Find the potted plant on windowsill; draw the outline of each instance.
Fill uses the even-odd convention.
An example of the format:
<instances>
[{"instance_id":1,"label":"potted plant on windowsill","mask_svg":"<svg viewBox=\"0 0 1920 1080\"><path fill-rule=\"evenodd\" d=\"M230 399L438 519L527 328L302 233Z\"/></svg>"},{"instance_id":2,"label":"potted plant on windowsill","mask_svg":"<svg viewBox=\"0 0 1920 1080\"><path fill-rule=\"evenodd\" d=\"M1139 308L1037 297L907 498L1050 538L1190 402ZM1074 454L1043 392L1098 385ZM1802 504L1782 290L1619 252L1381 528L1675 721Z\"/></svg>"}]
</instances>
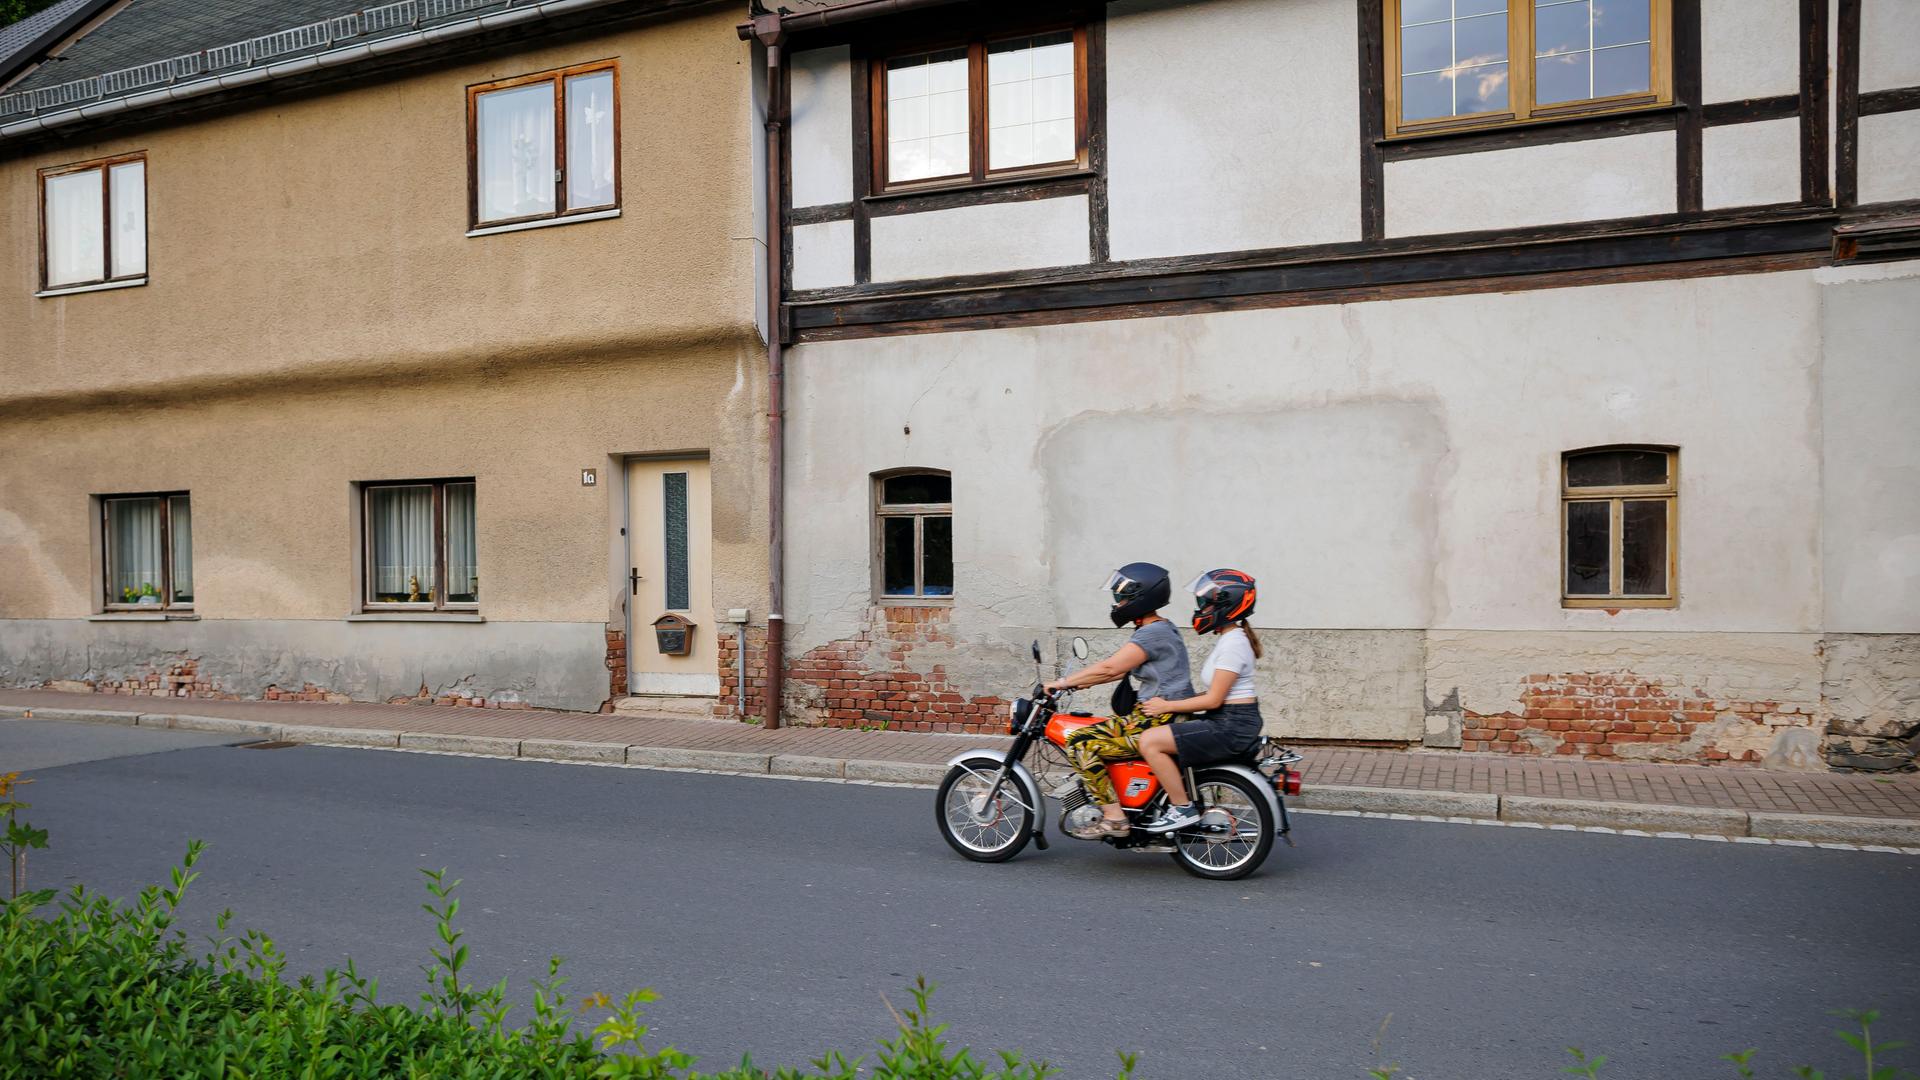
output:
<instances>
[{"instance_id":1,"label":"potted plant on windowsill","mask_svg":"<svg viewBox=\"0 0 1920 1080\"><path fill-rule=\"evenodd\" d=\"M157 606L160 602L159 592L151 582L143 583L138 593L138 598L133 602L143 606Z\"/></svg>"}]
</instances>

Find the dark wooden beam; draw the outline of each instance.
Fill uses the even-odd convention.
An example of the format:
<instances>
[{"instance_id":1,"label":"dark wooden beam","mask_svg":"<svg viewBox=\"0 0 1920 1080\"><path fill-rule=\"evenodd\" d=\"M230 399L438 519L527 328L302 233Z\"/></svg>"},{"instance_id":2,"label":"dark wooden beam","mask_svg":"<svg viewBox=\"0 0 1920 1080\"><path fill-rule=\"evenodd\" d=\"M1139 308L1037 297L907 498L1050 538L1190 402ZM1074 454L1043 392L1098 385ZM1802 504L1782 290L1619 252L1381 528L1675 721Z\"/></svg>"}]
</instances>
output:
<instances>
[{"instance_id":1,"label":"dark wooden beam","mask_svg":"<svg viewBox=\"0 0 1920 1080\"><path fill-rule=\"evenodd\" d=\"M1828 76L1829 50L1829 0L1801 0L1800 34L1801 46L1800 80L1802 201L1809 203L1831 203L1833 198L1830 178L1829 109L1831 100ZM1847 0L1841 0L1843 11Z\"/></svg>"},{"instance_id":2,"label":"dark wooden beam","mask_svg":"<svg viewBox=\"0 0 1920 1080\"><path fill-rule=\"evenodd\" d=\"M1384 14L1381 0L1359 0L1356 6L1358 15L1358 81L1361 236L1367 240L1379 240L1385 237L1384 164L1381 143L1385 133L1384 98Z\"/></svg>"},{"instance_id":3,"label":"dark wooden beam","mask_svg":"<svg viewBox=\"0 0 1920 1080\"><path fill-rule=\"evenodd\" d=\"M871 215L867 198L871 191L873 167L872 146L872 88L870 84L872 63L862 48L856 46L850 50L853 133L852 150L854 196L851 203L853 230L854 279L857 285L871 281Z\"/></svg>"},{"instance_id":4,"label":"dark wooden beam","mask_svg":"<svg viewBox=\"0 0 1920 1080\"><path fill-rule=\"evenodd\" d=\"M1663 106L1625 114L1570 117L1478 131L1461 131L1397 138L1380 142L1376 149L1385 162L1475 153L1554 143L1594 140L1644 133L1676 130L1686 111L1676 106Z\"/></svg>"},{"instance_id":5,"label":"dark wooden beam","mask_svg":"<svg viewBox=\"0 0 1920 1080\"><path fill-rule=\"evenodd\" d=\"M1799 115L1801 106L1799 94L1792 94L1706 104L1702 110L1704 127L1714 127L1792 118Z\"/></svg>"},{"instance_id":6,"label":"dark wooden beam","mask_svg":"<svg viewBox=\"0 0 1920 1080\"><path fill-rule=\"evenodd\" d=\"M1863 92L1857 91L1857 60L1856 56L1855 86L1858 116L1875 115L1906 111L1920 110L1920 86L1894 88Z\"/></svg>"},{"instance_id":7,"label":"dark wooden beam","mask_svg":"<svg viewBox=\"0 0 1920 1080\"><path fill-rule=\"evenodd\" d=\"M1108 263L1111 257L1109 228L1110 220L1108 188L1107 119L1106 17L1104 8L1088 20L1086 34L1088 72L1086 78L1088 162L1093 175L1089 183L1089 248L1091 261L1097 264Z\"/></svg>"},{"instance_id":8,"label":"dark wooden beam","mask_svg":"<svg viewBox=\"0 0 1920 1080\"><path fill-rule=\"evenodd\" d=\"M787 223L791 226L811 225L839 221L850 220L854 214L853 204L848 202L802 207L792 207L787 210Z\"/></svg>"},{"instance_id":9,"label":"dark wooden beam","mask_svg":"<svg viewBox=\"0 0 1920 1080\"><path fill-rule=\"evenodd\" d=\"M1859 89L1861 14L1861 0L1838 0L1834 73L1836 99L1835 104L1836 140L1834 158L1834 203L1842 209L1858 204L1858 170L1859 120L1861 113L1861 97Z\"/></svg>"},{"instance_id":10,"label":"dark wooden beam","mask_svg":"<svg viewBox=\"0 0 1920 1080\"><path fill-rule=\"evenodd\" d=\"M1700 0L1672 0L1672 56L1675 100L1680 109L1676 126L1675 154L1676 208L1683 213L1700 211L1703 206L1703 141L1704 111L1702 97L1702 57Z\"/></svg>"},{"instance_id":11,"label":"dark wooden beam","mask_svg":"<svg viewBox=\"0 0 1920 1080\"><path fill-rule=\"evenodd\" d=\"M883 217L970 206L1030 201L1091 194L1095 177L1090 172L1076 172L1071 174L1014 181L995 181L958 187L909 193L895 193L864 198L865 212L871 217Z\"/></svg>"}]
</instances>

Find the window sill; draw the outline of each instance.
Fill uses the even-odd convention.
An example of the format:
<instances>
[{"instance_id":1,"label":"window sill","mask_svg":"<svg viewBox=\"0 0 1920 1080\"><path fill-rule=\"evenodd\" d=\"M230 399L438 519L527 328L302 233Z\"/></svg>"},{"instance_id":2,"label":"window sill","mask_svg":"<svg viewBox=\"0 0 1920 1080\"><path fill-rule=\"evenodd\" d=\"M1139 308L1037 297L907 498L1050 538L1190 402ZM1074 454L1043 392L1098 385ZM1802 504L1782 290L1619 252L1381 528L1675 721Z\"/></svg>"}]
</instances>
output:
<instances>
[{"instance_id":1,"label":"window sill","mask_svg":"<svg viewBox=\"0 0 1920 1080\"><path fill-rule=\"evenodd\" d=\"M466 237L472 238L593 221L617 218L621 216L621 208L606 209L558 217L476 228L466 232Z\"/></svg>"},{"instance_id":2,"label":"window sill","mask_svg":"<svg viewBox=\"0 0 1920 1080\"><path fill-rule=\"evenodd\" d=\"M1563 598L1562 607L1568 610L1585 610L1604 609L1611 610L1634 609L1671 609L1679 607L1679 600L1671 598Z\"/></svg>"},{"instance_id":3,"label":"window sill","mask_svg":"<svg viewBox=\"0 0 1920 1080\"><path fill-rule=\"evenodd\" d=\"M875 606L883 609L900 608L928 608L933 607L944 608L953 606L953 597L883 597L875 602Z\"/></svg>"},{"instance_id":4,"label":"window sill","mask_svg":"<svg viewBox=\"0 0 1920 1080\"><path fill-rule=\"evenodd\" d=\"M1536 131L1578 127L1631 118L1666 116L1683 112L1685 107L1677 103L1654 103L1537 117L1516 121L1511 120L1429 130L1408 131L1375 139L1374 145L1385 148L1436 143L1500 133Z\"/></svg>"},{"instance_id":5,"label":"window sill","mask_svg":"<svg viewBox=\"0 0 1920 1080\"><path fill-rule=\"evenodd\" d=\"M42 290L33 294L38 298L50 298L87 293L146 286L149 281L144 275L139 278Z\"/></svg>"},{"instance_id":6,"label":"window sill","mask_svg":"<svg viewBox=\"0 0 1920 1080\"><path fill-rule=\"evenodd\" d=\"M994 177L986 180L936 184L920 187L905 187L864 196L862 202L877 203L911 199L921 197L990 190L1008 186L1084 180L1098 175L1096 169L1076 168L1055 172L1035 172Z\"/></svg>"},{"instance_id":7,"label":"window sill","mask_svg":"<svg viewBox=\"0 0 1920 1080\"><path fill-rule=\"evenodd\" d=\"M423 611L379 611L348 614L343 620L351 623L404 622L457 623L485 623L485 617L475 612Z\"/></svg>"},{"instance_id":8,"label":"window sill","mask_svg":"<svg viewBox=\"0 0 1920 1080\"><path fill-rule=\"evenodd\" d=\"M155 622L178 621L200 621L200 616L191 612L154 612L116 611L94 614L87 617L88 622Z\"/></svg>"}]
</instances>

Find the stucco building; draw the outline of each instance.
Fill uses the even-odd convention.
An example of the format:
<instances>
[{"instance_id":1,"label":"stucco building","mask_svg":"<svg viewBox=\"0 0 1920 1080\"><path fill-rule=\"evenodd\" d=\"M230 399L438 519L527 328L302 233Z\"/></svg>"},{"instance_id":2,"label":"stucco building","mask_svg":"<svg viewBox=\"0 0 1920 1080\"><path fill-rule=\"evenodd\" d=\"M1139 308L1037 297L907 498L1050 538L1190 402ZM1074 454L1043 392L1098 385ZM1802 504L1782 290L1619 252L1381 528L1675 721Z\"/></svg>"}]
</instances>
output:
<instances>
[{"instance_id":1,"label":"stucco building","mask_svg":"<svg viewBox=\"0 0 1920 1080\"><path fill-rule=\"evenodd\" d=\"M1596 758L1896 766L1909 761L1920 710L1920 224L1920 9L1904 0L1131 0L1108 4L947 5L906 1L762 18L741 31L782 48L787 102L781 327L789 342L788 498L807 507L787 519L788 712L832 724L980 725L1032 676L1025 642L1087 632L1111 646L1100 583L1111 567L1146 558L1186 576L1225 564L1259 576L1263 694L1274 729L1302 737Z\"/></svg>"},{"instance_id":2,"label":"stucco building","mask_svg":"<svg viewBox=\"0 0 1920 1080\"><path fill-rule=\"evenodd\" d=\"M597 708L632 693L715 698L727 617L765 618L765 350L755 324L752 51L732 33L737 7L663 0L416 0L355 10L347 2L67 1L0 74L0 565L0 683L151 693ZM626 646L670 613L692 624L684 656Z\"/></svg>"}]
</instances>

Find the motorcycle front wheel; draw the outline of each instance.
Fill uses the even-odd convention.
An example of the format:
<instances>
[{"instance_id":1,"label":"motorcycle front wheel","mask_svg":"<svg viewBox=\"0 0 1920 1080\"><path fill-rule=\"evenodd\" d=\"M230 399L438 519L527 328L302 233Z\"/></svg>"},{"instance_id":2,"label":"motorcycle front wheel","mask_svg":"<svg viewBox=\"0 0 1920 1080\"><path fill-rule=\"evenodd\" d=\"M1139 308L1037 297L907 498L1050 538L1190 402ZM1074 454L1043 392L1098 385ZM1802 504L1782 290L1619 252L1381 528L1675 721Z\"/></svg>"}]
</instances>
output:
<instances>
[{"instance_id":1,"label":"motorcycle front wheel","mask_svg":"<svg viewBox=\"0 0 1920 1080\"><path fill-rule=\"evenodd\" d=\"M981 862L1001 862L1012 858L1026 846L1034 832L1039 795L1025 786L1016 775L1009 775L991 800L985 799L1004 767L1002 760L984 756L965 759L951 768L940 785L936 799L936 817L942 835L954 850L968 859Z\"/></svg>"},{"instance_id":2,"label":"motorcycle front wheel","mask_svg":"<svg viewBox=\"0 0 1920 1080\"><path fill-rule=\"evenodd\" d=\"M1175 846L1172 858L1191 874L1213 880L1236 880L1254 872L1264 861L1272 850L1277 823L1266 795L1244 777L1232 772L1202 772L1197 779L1195 795L1211 817L1215 811L1225 812L1229 820L1224 833L1205 833L1195 829L1180 830L1172 836Z\"/></svg>"}]
</instances>

